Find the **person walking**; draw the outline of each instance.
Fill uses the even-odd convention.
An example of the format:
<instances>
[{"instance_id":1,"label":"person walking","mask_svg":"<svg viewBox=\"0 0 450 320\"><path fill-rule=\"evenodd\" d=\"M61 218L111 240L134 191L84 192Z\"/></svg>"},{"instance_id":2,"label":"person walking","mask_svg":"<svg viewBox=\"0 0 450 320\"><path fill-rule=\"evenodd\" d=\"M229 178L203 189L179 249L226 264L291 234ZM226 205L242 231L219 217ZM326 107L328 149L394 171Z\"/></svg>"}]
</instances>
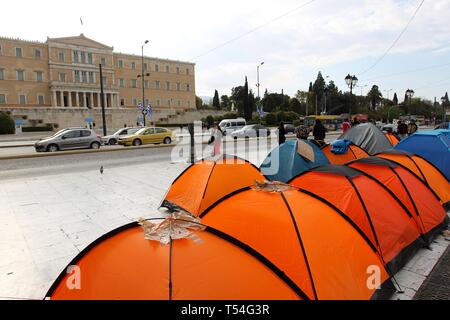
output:
<instances>
[{"instance_id":1,"label":"person walking","mask_svg":"<svg viewBox=\"0 0 450 320\"><path fill-rule=\"evenodd\" d=\"M285 127L283 122L280 122L278 129L278 135L279 145L281 145L285 143L286 141L286 132Z\"/></svg>"},{"instance_id":2,"label":"person walking","mask_svg":"<svg viewBox=\"0 0 450 320\"><path fill-rule=\"evenodd\" d=\"M220 127L219 127L218 123L215 123L211 132L211 137L208 143L209 145L213 144L213 150L212 155L213 157L217 156L221 154L221 145L224 134Z\"/></svg>"},{"instance_id":3,"label":"person walking","mask_svg":"<svg viewBox=\"0 0 450 320\"><path fill-rule=\"evenodd\" d=\"M346 133L351 127L351 125L349 119L345 119L342 126L343 132L344 133Z\"/></svg>"},{"instance_id":4,"label":"person walking","mask_svg":"<svg viewBox=\"0 0 450 320\"><path fill-rule=\"evenodd\" d=\"M325 145L325 141L327 129L325 128L320 120L316 120L316 123L313 129L313 134L315 142L316 140L317 145L321 146Z\"/></svg>"},{"instance_id":5,"label":"person walking","mask_svg":"<svg viewBox=\"0 0 450 320\"><path fill-rule=\"evenodd\" d=\"M402 120L398 121L397 133L398 137L402 140L408 137L408 127Z\"/></svg>"}]
</instances>

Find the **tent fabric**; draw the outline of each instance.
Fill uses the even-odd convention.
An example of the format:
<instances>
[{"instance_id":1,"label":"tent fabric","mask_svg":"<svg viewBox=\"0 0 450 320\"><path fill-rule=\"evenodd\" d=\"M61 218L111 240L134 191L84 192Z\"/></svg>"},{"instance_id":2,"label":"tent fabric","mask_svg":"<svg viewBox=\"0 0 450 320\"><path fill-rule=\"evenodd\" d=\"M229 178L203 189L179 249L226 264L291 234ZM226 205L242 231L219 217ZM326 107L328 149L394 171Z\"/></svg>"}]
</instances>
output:
<instances>
[{"instance_id":1,"label":"tent fabric","mask_svg":"<svg viewBox=\"0 0 450 320\"><path fill-rule=\"evenodd\" d=\"M439 199L418 177L402 166L388 160L376 157L372 157L357 160L347 165L352 168L359 170L379 181L395 194L395 195L404 205L412 216L424 239L430 243L434 235L442 229L446 225L447 215ZM379 200L374 197L375 201Z\"/></svg>"},{"instance_id":2,"label":"tent fabric","mask_svg":"<svg viewBox=\"0 0 450 320\"><path fill-rule=\"evenodd\" d=\"M255 166L249 162L239 158L226 155L220 159L216 160L202 160L188 167L174 182L168 192L162 204L163 207L171 208L178 207L196 216L198 216L217 201L227 195L245 187L254 185L255 181L264 181L266 179Z\"/></svg>"},{"instance_id":3,"label":"tent fabric","mask_svg":"<svg viewBox=\"0 0 450 320\"><path fill-rule=\"evenodd\" d=\"M310 161L298 154L298 144L297 140L290 140L273 150L263 162L260 168L261 172L269 179L273 181L287 182L288 181L297 175L312 168L328 164L330 163L324 153L312 142L304 140L303 142L309 146L313 152L315 162Z\"/></svg>"},{"instance_id":4,"label":"tent fabric","mask_svg":"<svg viewBox=\"0 0 450 320\"><path fill-rule=\"evenodd\" d=\"M378 291L367 287L367 267L371 265L380 267L382 284L388 280L389 276L375 248L360 229L343 214L322 199L294 189L281 192L266 192L250 187L226 198L209 209L201 216L202 222L235 238L262 254L294 281L310 299L328 300L333 299L350 299L365 300L376 296Z\"/></svg>"},{"instance_id":5,"label":"tent fabric","mask_svg":"<svg viewBox=\"0 0 450 320\"><path fill-rule=\"evenodd\" d=\"M102 237L77 256L68 266L78 266L81 277L81 287L72 291L67 284L71 276L64 271L55 282L46 295L50 300L290 300L309 299L306 295L276 267L260 255L236 240L211 228L194 233L202 242L186 239L173 240L170 245L163 245L156 241L146 240L141 226L134 223L118 229Z\"/></svg>"},{"instance_id":6,"label":"tent fabric","mask_svg":"<svg viewBox=\"0 0 450 320\"><path fill-rule=\"evenodd\" d=\"M392 146L393 146L397 145L400 141L400 139L393 134L388 132L389 133L385 133L386 138L388 139L391 145Z\"/></svg>"},{"instance_id":7,"label":"tent fabric","mask_svg":"<svg viewBox=\"0 0 450 320\"><path fill-rule=\"evenodd\" d=\"M364 123L353 127L341 136L339 139L346 139L351 141L358 146L362 148L366 151L371 155L372 155L388 150L392 148L392 144L380 129L371 123Z\"/></svg>"},{"instance_id":8,"label":"tent fabric","mask_svg":"<svg viewBox=\"0 0 450 320\"><path fill-rule=\"evenodd\" d=\"M353 144L351 144L347 153L345 154L335 154L331 151L332 147L331 145L327 145L322 148L322 150L328 159L331 164L342 165L351 161L369 156L369 154L361 148Z\"/></svg>"},{"instance_id":9,"label":"tent fabric","mask_svg":"<svg viewBox=\"0 0 450 320\"><path fill-rule=\"evenodd\" d=\"M404 266L400 262L407 261L411 252L408 247L414 246L419 247L421 234L416 222L408 211L390 190L377 180L361 172L349 167L330 165L311 170L293 179L290 184L300 189L314 194L327 200L341 211L359 227L370 240L385 263L389 272L393 275Z\"/></svg>"},{"instance_id":10,"label":"tent fabric","mask_svg":"<svg viewBox=\"0 0 450 320\"><path fill-rule=\"evenodd\" d=\"M436 167L431 163L422 157L402 150L391 150L377 155L377 157L383 158L391 161L403 166L408 169L424 182L440 199L441 202L448 212L450 209L450 184L444 174Z\"/></svg>"},{"instance_id":11,"label":"tent fabric","mask_svg":"<svg viewBox=\"0 0 450 320\"><path fill-rule=\"evenodd\" d=\"M431 162L444 173L448 181L450 181L450 130L435 130L433 131L422 131L414 134L399 143L395 148L397 150L402 150L419 155Z\"/></svg>"}]
</instances>

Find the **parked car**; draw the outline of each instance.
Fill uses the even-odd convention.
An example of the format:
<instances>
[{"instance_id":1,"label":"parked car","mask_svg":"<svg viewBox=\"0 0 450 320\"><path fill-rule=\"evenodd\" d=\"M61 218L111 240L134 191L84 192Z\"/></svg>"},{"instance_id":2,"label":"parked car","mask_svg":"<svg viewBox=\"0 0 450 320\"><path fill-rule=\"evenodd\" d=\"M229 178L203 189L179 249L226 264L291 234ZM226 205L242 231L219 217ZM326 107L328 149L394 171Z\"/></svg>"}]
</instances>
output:
<instances>
[{"instance_id":1,"label":"parked car","mask_svg":"<svg viewBox=\"0 0 450 320\"><path fill-rule=\"evenodd\" d=\"M287 123L286 125L285 123L285 128L286 134L295 134L295 129L296 129L294 125L289 123Z\"/></svg>"},{"instance_id":2,"label":"parked car","mask_svg":"<svg viewBox=\"0 0 450 320\"><path fill-rule=\"evenodd\" d=\"M38 152L55 152L64 150L81 149L89 148L94 149L99 149L101 145L101 137L97 135L94 131L90 129L80 128L71 128L69 129L65 129L58 132L54 135L50 137L42 139L35 143L35 150Z\"/></svg>"},{"instance_id":3,"label":"parked car","mask_svg":"<svg viewBox=\"0 0 450 320\"><path fill-rule=\"evenodd\" d=\"M246 126L246 120L242 118L237 118L239 119L228 119L222 120L219 124L219 126L224 134L228 135L234 132L234 131L239 130Z\"/></svg>"},{"instance_id":4,"label":"parked car","mask_svg":"<svg viewBox=\"0 0 450 320\"><path fill-rule=\"evenodd\" d=\"M147 144L160 144L162 143L167 144L171 144L174 139L173 132L167 129L163 128L157 128L159 127L153 128L146 127L142 128L133 134L121 137L117 140L119 145L130 146L139 146Z\"/></svg>"},{"instance_id":5,"label":"parked car","mask_svg":"<svg viewBox=\"0 0 450 320\"><path fill-rule=\"evenodd\" d=\"M102 137L102 142L106 145L115 145L117 144L119 139L121 136L125 136L133 134L143 128L123 128L119 130L112 135L107 135L109 136Z\"/></svg>"},{"instance_id":6,"label":"parked car","mask_svg":"<svg viewBox=\"0 0 450 320\"><path fill-rule=\"evenodd\" d=\"M234 131L231 135L234 139L241 138L250 138L261 137L266 137L270 136L271 132L270 129L262 125L257 124L255 125L250 125L246 126L241 129Z\"/></svg>"}]
</instances>

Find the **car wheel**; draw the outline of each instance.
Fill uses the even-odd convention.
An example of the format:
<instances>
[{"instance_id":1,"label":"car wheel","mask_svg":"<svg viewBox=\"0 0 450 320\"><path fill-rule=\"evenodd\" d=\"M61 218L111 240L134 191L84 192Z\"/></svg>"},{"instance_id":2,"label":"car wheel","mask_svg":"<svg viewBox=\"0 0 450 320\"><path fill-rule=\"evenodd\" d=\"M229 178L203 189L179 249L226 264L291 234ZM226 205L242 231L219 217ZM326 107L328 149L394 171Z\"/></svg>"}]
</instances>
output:
<instances>
[{"instance_id":1,"label":"car wheel","mask_svg":"<svg viewBox=\"0 0 450 320\"><path fill-rule=\"evenodd\" d=\"M141 146L142 145L142 141L139 139L137 139L133 141L133 146Z\"/></svg>"},{"instance_id":2,"label":"car wheel","mask_svg":"<svg viewBox=\"0 0 450 320\"><path fill-rule=\"evenodd\" d=\"M109 144L110 145L116 145L117 144L117 140L115 139L110 139Z\"/></svg>"},{"instance_id":3,"label":"car wheel","mask_svg":"<svg viewBox=\"0 0 450 320\"><path fill-rule=\"evenodd\" d=\"M59 151L59 147L57 145L53 144L49 145L47 148L47 152L55 152Z\"/></svg>"},{"instance_id":4,"label":"car wheel","mask_svg":"<svg viewBox=\"0 0 450 320\"><path fill-rule=\"evenodd\" d=\"M171 138L168 137L164 139L164 144L168 145L171 144L172 141Z\"/></svg>"},{"instance_id":5,"label":"car wheel","mask_svg":"<svg viewBox=\"0 0 450 320\"><path fill-rule=\"evenodd\" d=\"M100 143L97 142L93 142L90 147L92 149L100 149L101 146Z\"/></svg>"}]
</instances>

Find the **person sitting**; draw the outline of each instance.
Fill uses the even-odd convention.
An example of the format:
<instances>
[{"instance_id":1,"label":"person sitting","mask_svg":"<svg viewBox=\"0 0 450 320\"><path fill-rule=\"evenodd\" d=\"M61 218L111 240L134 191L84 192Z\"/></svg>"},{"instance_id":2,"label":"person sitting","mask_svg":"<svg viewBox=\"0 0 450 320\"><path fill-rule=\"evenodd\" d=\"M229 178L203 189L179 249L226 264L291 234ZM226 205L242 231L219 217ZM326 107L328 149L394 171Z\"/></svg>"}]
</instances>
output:
<instances>
[{"instance_id":1,"label":"person sitting","mask_svg":"<svg viewBox=\"0 0 450 320\"><path fill-rule=\"evenodd\" d=\"M307 140L309 136L310 132L310 131L309 127L305 125L302 125L296 128L296 135L298 139L303 140Z\"/></svg>"},{"instance_id":2,"label":"person sitting","mask_svg":"<svg viewBox=\"0 0 450 320\"><path fill-rule=\"evenodd\" d=\"M402 140L406 138L407 138L408 134L408 127L404 122L400 120L398 123L397 132L398 137Z\"/></svg>"},{"instance_id":3,"label":"person sitting","mask_svg":"<svg viewBox=\"0 0 450 320\"><path fill-rule=\"evenodd\" d=\"M408 131L409 135L412 135L418 131L418 127L415 121L416 120L411 120L410 124L409 125Z\"/></svg>"},{"instance_id":4,"label":"person sitting","mask_svg":"<svg viewBox=\"0 0 450 320\"><path fill-rule=\"evenodd\" d=\"M327 129L325 128L320 120L316 120L316 123L314 127L313 132L314 139L319 146L321 146L325 145L325 141Z\"/></svg>"}]
</instances>

